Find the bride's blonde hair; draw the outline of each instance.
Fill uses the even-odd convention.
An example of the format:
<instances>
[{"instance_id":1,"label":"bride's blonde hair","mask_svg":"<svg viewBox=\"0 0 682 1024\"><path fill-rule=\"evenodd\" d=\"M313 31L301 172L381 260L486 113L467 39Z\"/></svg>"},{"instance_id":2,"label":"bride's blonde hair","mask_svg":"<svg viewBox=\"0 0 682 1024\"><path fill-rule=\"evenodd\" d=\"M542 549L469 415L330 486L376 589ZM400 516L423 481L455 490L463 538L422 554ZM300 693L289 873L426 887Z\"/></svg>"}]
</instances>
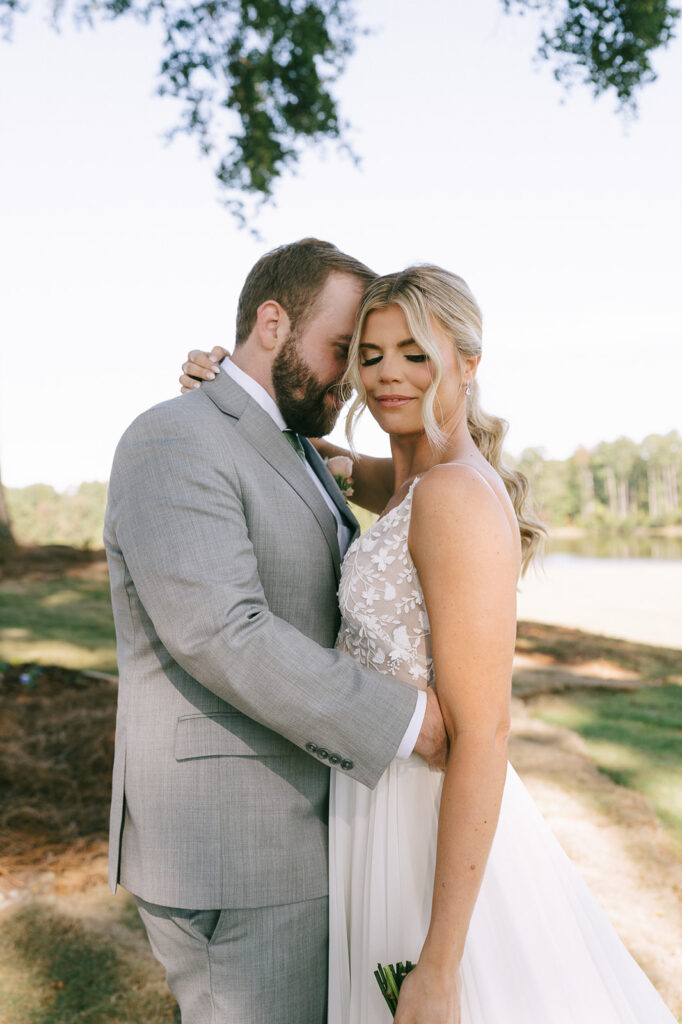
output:
<instances>
[{"instance_id":1,"label":"bride's blonde hair","mask_svg":"<svg viewBox=\"0 0 682 1024\"><path fill-rule=\"evenodd\" d=\"M378 278L370 284L362 299L350 348L347 380L357 392L347 417L346 430L351 449L353 426L367 403L367 396L361 379L359 349L366 318L373 311L397 305L405 314L412 337L429 359L432 369L432 382L423 398L422 415L427 436L434 450L443 450L447 436L439 426L434 407L437 400L436 392L444 373L439 347L434 337L430 318L434 316L453 342L459 362L468 357L479 357L482 350L482 318L480 309L466 282L458 276L434 265L421 265ZM486 413L480 408L478 384L475 377L471 382L471 392L466 396L468 428L478 449L502 478L514 507L521 534L524 572L542 546L546 532L535 511L526 476L502 463L502 445L508 426L504 420Z\"/></svg>"}]
</instances>

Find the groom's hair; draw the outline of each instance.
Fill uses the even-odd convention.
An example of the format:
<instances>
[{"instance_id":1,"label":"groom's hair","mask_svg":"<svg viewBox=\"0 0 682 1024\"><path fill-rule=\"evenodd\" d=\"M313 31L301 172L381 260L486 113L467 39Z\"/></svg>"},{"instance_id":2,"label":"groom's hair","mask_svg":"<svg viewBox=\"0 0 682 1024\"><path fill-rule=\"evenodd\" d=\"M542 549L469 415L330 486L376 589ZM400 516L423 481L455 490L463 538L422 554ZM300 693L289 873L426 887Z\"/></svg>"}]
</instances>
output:
<instances>
[{"instance_id":1,"label":"groom's hair","mask_svg":"<svg viewBox=\"0 0 682 1024\"><path fill-rule=\"evenodd\" d=\"M361 262L342 252L331 243L312 238L305 239L279 247L265 254L254 266L247 277L239 298L236 325L236 345L246 342L254 327L259 307L268 300L278 301L288 315L292 333L312 313L317 299L331 273L349 274L362 281L366 287L378 276Z\"/></svg>"}]
</instances>

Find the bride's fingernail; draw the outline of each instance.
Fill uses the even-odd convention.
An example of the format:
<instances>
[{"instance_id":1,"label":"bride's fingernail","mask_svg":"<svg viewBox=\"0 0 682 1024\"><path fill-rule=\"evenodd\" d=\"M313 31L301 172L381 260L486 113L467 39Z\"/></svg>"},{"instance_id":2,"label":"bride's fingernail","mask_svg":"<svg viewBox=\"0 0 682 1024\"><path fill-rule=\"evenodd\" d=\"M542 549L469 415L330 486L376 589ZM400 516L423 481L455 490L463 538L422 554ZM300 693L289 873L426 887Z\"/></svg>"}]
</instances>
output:
<instances>
[{"instance_id":1,"label":"bride's fingernail","mask_svg":"<svg viewBox=\"0 0 682 1024\"><path fill-rule=\"evenodd\" d=\"M193 388L197 388L201 387L201 386L200 382L194 382L192 385Z\"/></svg>"},{"instance_id":2,"label":"bride's fingernail","mask_svg":"<svg viewBox=\"0 0 682 1024\"><path fill-rule=\"evenodd\" d=\"M215 377L215 373L211 372L212 371L207 371L205 375L207 380L213 380Z\"/></svg>"}]
</instances>

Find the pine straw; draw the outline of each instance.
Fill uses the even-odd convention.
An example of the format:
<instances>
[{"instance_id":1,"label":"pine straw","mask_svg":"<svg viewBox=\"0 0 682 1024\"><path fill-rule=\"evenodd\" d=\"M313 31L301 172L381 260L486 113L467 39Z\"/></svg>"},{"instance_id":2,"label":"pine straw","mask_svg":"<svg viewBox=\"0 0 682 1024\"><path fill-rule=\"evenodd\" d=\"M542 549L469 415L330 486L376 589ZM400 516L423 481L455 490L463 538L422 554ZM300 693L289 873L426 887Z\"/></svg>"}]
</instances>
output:
<instances>
[{"instance_id":1,"label":"pine straw","mask_svg":"<svg viewBox=\"0 0 682 1024\"><path fill-rule=\"evenodd\" d=\"M642 683L653 682L659 685L668 684L682 684L682 652L678 649L638 643L581 631L576 629L521 620L518 624L516 648L517 654L547 655L560 665L571 666L597 661L609 661L639 675Z\"/></svg>"},{"instance_id":2,"label":"pine straw","mask_svg":"<svg viewBox=\"0 0 682 1024\"><path fill-rule=\"evenodd\" d=\"M0 674L0 882L20 885L37 870L61 873L76 867L81 870L91 861L101 858L107 837L116 710L116 683L110 678L56 667L27 664L7 667Z\"/></svg>"}]
</instances>

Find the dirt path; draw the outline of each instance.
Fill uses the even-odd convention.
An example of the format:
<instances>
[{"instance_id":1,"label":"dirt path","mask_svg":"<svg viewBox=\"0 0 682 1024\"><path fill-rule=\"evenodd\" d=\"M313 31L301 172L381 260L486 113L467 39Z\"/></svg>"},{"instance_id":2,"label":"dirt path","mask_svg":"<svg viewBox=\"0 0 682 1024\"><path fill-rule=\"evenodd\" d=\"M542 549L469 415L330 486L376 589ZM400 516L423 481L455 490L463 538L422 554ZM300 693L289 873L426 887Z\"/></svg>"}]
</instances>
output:
<instances>
[{"instance_id":1,"label":"dirt path","mask_svg":"<svg viewBox=\"0 0 682 1024\"><path fill-rule=\"evenodd\" d=\"M532 709L552 701L551 695L513 701L513 726L510 758L567 853L573 859L605 910L618 933L676 1015L682 1015L682 856L661 826L649 802L640 794L619 786L599 772L589 756L580 737L570 731L541 722L530 716Z\"/></svg>"}]
</instances>

